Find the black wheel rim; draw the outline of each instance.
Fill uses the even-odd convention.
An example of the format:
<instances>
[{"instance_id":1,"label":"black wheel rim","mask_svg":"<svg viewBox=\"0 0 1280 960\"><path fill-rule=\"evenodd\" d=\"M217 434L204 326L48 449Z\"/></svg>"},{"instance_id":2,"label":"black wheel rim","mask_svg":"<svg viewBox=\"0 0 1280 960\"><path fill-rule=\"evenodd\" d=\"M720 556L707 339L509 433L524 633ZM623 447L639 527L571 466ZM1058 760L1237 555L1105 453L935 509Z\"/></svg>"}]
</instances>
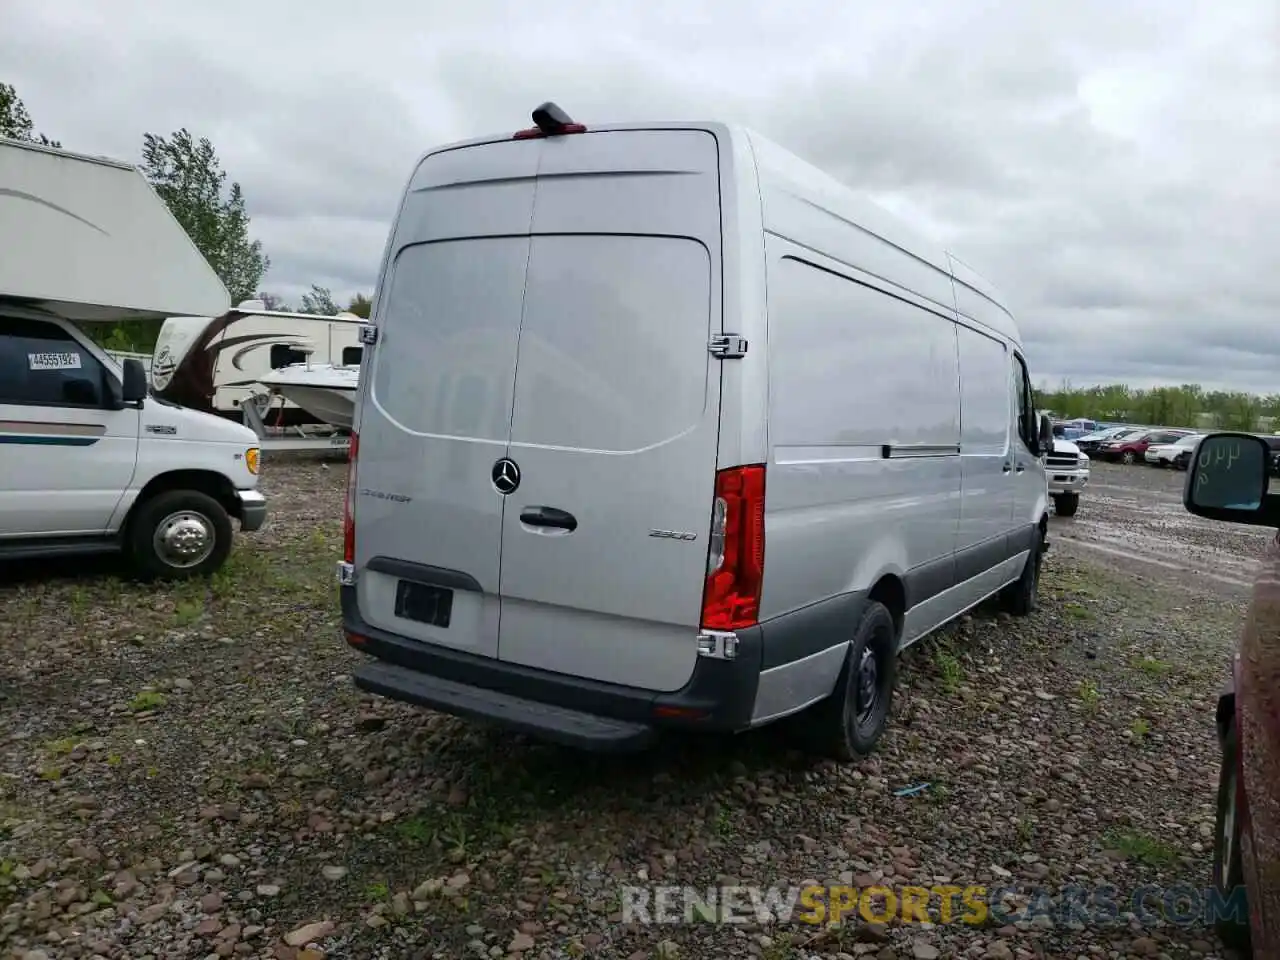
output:
<instances>
[{"instance_id":1,"label":"black wheel rim","mask_svg":"<svg viewBox=\"0 0 1280 960\"><path fill-rule=\"evenodd\" d=\"M879 703L879 666L873 649L869 645L861 651L855 675L855 715L859 727L866 725L872 718Z\"/></svg>"}]
</instances>

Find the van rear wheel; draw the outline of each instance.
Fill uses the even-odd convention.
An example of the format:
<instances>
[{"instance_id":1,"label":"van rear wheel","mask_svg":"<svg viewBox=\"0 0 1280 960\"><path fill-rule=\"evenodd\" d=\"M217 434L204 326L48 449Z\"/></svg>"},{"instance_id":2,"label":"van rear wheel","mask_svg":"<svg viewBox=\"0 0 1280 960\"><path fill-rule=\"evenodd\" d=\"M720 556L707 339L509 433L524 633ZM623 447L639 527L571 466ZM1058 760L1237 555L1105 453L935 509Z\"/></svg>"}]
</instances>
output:
<instances>
[{"instance_id":1,"label":"van rear wheel","mask_svg":"<svg viewBox=\"0 0 1280 960\"><path fill-rule=\"evenodd\" d=\"M870 754L887 726L896 678L897 658L897 627L889 610L880 602L870 601L860 617L841 672L831 696L815 706L809 716L800 719L812 747L822 754L843 761L857 760Z\"/></svg>"},{"instance_id":2,"label":"van rear wheel","mask_svg":"<svg viewBox=\"0 0 1280 960\"><path fill-rule=\"evenodd\" d=\"M127 547L131 559L145 577L174 580L207 575L222 566L231 550L232 526L226 510L212 497L194 490L170 490L152 497L138 505L128 528Z\"/></svg>"}]
</instances>

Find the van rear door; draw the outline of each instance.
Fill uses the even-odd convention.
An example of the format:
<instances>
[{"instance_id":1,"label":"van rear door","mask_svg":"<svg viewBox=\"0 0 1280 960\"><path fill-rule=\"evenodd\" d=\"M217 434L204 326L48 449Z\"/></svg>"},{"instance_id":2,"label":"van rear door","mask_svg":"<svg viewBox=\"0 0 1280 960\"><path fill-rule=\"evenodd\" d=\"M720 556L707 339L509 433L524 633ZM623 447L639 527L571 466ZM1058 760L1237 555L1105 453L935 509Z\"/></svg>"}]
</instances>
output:
<instances>
[{"instance_id":1,"label":"van rear door","mask_svg":"<svg viewBox=\"0 0 1280 960\"><path fill-rule=\"evenodd\" d=\"M519 470L519 486L506 495L502 534L500 660L653 690L675 690L686 683L695 665L715 476L720 394L720 362L708 353L708 338L719 330L721 237L717 142L710 133L693 130L591 132L543 140L529 252L508 455Z\"/></svg>"},{"instance_id":2,"label":"van rear door","mask_svg":"<svg viewBox=\"0 0 1280 960\"><path fill-rule=\"evenodd\" d=\"M510 142L447 151L428 157L415 173L396 224L378 315L378 342L364 368L355 490L355 556L360 614L368 623L399 635L487 657L497 656L502 512L505 500L491 482L492 465L506 454L510 431L513 389L539 142Z\"/></svg>"},{"instance_id":3,"label":"van rear door","mask_svg":"<svg viewBox=\"0 0 1280 960\"><path fill-rule=\"evenodd\" d=\"M360 417L355 498L355 555L360 613L368 623L396 634L524 665L655 690L677 690L694 670L714 492L720 397L720 362L708 354L708 338L720 329L720 206L717 141L709 132L690 130L601 131L467 146L430 155L413 176L392 240Z\"/></svg>"}]
</instances>

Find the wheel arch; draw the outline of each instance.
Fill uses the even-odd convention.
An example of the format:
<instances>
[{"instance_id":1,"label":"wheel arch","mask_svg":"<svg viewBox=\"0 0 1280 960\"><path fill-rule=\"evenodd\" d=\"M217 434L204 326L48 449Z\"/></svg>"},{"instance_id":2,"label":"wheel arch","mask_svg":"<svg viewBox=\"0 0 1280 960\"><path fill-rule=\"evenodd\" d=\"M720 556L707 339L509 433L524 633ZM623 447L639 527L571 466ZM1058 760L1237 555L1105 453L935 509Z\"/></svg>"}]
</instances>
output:
<instances>
[{"instance_id":1,"label":"wheel arch","mask_svg":"<svg viewBox=\"0 0 1280 960\"><path fill-rule=\"evenodd\" d=\"M208 495L222 506L230 516L238 518L240 505L234 486L229 478L215 471L196 469L182 469L161 473L149 480L139 492L130 508L123 527L127 531L137 514L139 507L161 493L177 490L191 490Z\"/></svg>"},{"instance_id":2,"label":"wheel arch","mask_svg":"<svg viewBox=\"0 0 1280 960\"><path fill-rule=\"evenodd\" d=\"M868 599L878 602L885 606L893 618L897 640L901 642L905 620L906 606L905 585L900 577L892 573L887 573L880 576L868 594Z\"/></svg>"}]
</instances>

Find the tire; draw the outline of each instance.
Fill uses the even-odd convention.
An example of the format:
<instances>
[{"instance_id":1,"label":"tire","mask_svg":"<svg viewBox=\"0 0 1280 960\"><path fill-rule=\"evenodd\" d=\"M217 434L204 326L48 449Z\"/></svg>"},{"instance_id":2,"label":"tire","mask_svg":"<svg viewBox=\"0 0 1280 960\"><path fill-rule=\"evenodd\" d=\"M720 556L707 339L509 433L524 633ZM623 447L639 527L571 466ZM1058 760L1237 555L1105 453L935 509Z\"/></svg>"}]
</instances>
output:
<instances>
[{"instance_id":1,"label":"tire","mask_svg":"<svg viewBox=\"0 0 1280 960\"><path fill-rule=\"evenodd\" d=\"M1233 721L1223 740L1218 792L1212 874L1213 884L1224 901L1236 887L1244 886L1243 867L1240 850L1240 827L1237 808L1238 735ZM1243 925L1227 918L1218 918L1215 924L1218 935L1228 947L1247 954L1252 949L1247 916Z\"/></svg>"},{"instance_id":2,"label":"tire","mask_svg":"<svg viewBox=\"0 0 1280 960\"><path fill-rule=\"evenodd\" d=\"M898 631L892 615L882 603L870 601L858 621L844 664L832 695L798 718L804 738L813 752L844 762L856 761L870 754L887 728L896 680Z\"/></svg>"},{"instance_id":3,"label":"tire","mask_svg":"<svg viewBox=\"0 0 1280 960\"><path fill-rule=\"evenodd\" d=\"M1124 464L1131 465L1135 462L1136 457L1133 451L1125 451L1122 455L1121 459Z\"/></svg>"},{"instance_id":4,"label":"tire","mask_svg":"<svg viewBox=\"0 0 1280 960\"><path fill-rule=\"evenodd\" d=\"M1054 498L1055 515L1063 517L1073 517L1077 512L1079 501L1079 494L1071 493L1055 495Z\"/></svg>"},{"instance_id":5,"label":"tire","mask_svg":"<svg viewBox=\"0 0 1280 960\"><path fill-rule=\"evenodd\" d=\"M1015 616L1028 616L1038 608L1038 589L1044 552L1043 543L1043 532L1040 532L1022 573L1018 580L1006 586L998 595L1001 608Z\"/></svg>"},{"instance_id":6,"label":"tire","mask_svg":"<svg viewBox=\"0 0 1280 960\"><path fill-rule=\"evenodd\" d=\"M178 580L208 575L221 567L230 553L232 542L232 525L226 510L212 497L194 490L172 490L157 494L137 506L128 527L127 550L133 562L146 579ZM198 541L185 558L179 551L178 545L166 537L166 527L170 535L186 533L187 542ZM165 549L167 541L172 549Z\"/></svg>"}]
</instances>

